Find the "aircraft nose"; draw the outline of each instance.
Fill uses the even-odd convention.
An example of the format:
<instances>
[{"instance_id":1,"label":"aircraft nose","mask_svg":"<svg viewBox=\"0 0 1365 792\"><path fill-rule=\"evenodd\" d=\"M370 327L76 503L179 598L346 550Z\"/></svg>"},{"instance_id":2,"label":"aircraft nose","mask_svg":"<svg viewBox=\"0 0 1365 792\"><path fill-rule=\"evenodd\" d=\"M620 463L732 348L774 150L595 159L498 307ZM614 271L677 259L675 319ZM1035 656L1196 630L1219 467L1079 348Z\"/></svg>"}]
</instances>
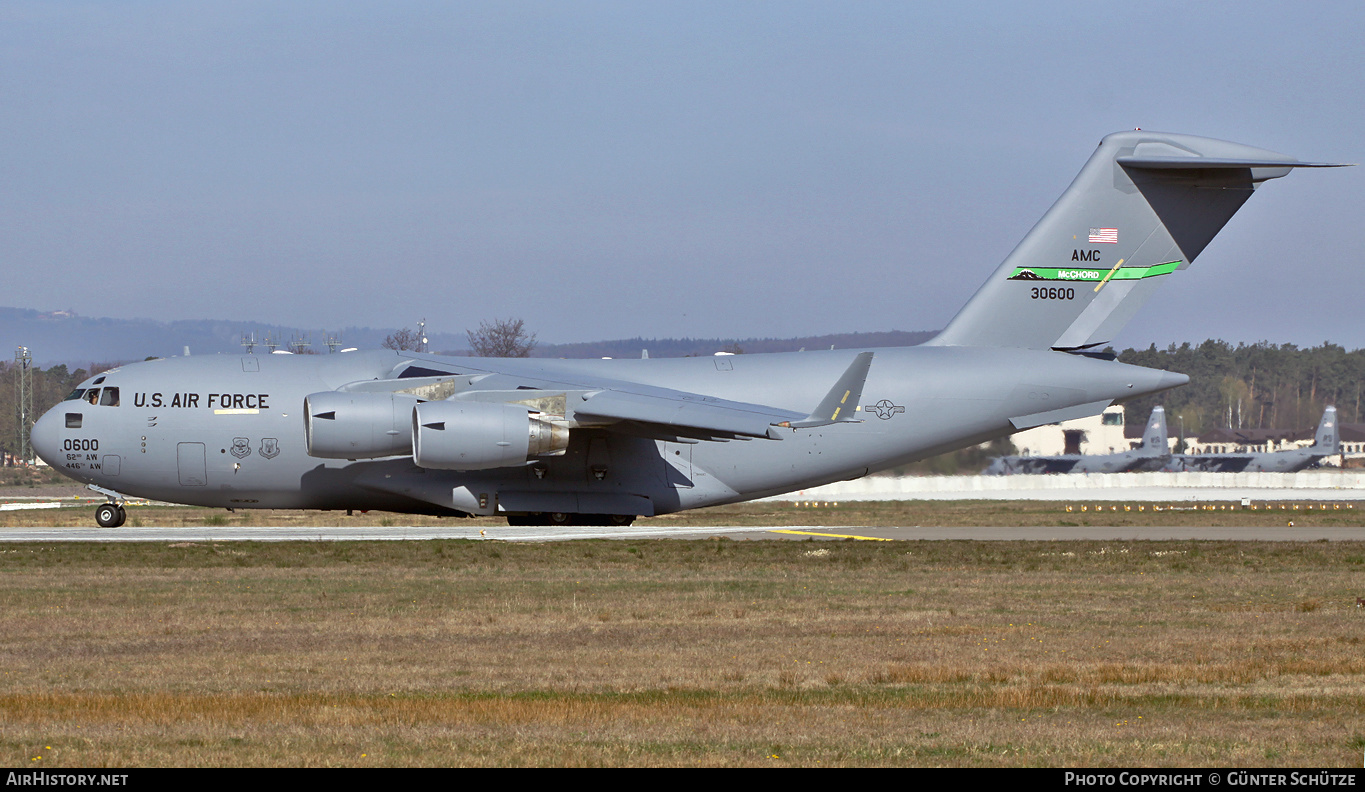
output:
<instances>
[{"instance_id":1,"label":"aircraft nose","mask_svg":"<svg viewBox=\"0 0 1365 792\"><path fill-rule=\"evenodd\" d=\"M40 458L50 466L57 467L60 454L60 422L65 419L57 413L61 409L60 405L41 416L31 429L30 438L34 450Z\"/></svg>"}]
</instances>

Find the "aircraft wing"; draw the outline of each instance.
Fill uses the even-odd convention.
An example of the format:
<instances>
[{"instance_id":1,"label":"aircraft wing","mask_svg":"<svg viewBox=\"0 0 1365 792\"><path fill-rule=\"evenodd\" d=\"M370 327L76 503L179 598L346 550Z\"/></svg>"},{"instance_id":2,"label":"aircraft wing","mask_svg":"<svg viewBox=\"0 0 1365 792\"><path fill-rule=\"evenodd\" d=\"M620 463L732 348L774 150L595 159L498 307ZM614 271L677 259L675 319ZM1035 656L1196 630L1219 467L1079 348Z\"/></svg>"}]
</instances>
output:
<instances>
[{"instance_id":1,"label":"aircraft wing","mask_svg":"<svg viewBox=\"0 0 1365 792\"><path fill-rule=\"evenodd\" d=\"M639 436L682 441L748 439L754 438L781 439L780 429L809 428L856 421L849 406L857 404L874 353L859 353L811 414L633 382L574 374L571 381L555 381L508 372L477 370L437 360L420 360L402 368L394 379L361 381L343 386L340 390L351 392L385 392L405 394L423 400L488 401L523 404L540 412L562 416L575 425L595 427Z\"/></svg>"},{"instance_id":2,"label":"aircraft wing","mask_svg":"<svg viewBox=\"0 0 1365 792\"><path fill-rule=\"evenodd\" d=\"M622 422L674 429L682 436L695 436L698 432L712 435L703 439L727 439L739 437L780 439L774 424L799 421L807 417L801 414L766 406L725 400L666 389L635 386L628 390L602 390L584 394L582 403L574 408L575 419L581 423L598 422L609 426Z\"/></svg>"}]
</instances>

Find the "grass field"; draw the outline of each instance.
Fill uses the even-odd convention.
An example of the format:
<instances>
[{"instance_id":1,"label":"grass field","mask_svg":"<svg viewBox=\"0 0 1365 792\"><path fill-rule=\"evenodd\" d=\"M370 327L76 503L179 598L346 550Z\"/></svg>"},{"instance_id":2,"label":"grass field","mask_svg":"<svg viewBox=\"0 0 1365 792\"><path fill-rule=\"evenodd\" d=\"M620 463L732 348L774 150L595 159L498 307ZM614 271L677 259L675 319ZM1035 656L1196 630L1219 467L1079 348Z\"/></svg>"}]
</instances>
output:
<instances>
[{"instance_id":1,"label":"grass field","mask_svg":"<svg viewBox=\"0 0 1365 792\"><path fill-rule=\"evenodd\" d=\"M815 506L784 502L753 502L693 510L637 520L636 526L659 524L689 526L767 526L771 525L992 527L999 526L1213 526L1278 527L1293 519L1296 525L1365 526L1365 506L1348 501L1257 501L1251 509L1236 502L1176 503L1106 503L1078 500L1071 502L1027 501L935 501L847 502ZM398 526L503 527L507 521L500 517L465 519L373 512L349 515L335 511L283 510L245 510L230 512L220 509L135 504L128 506L128 527L177 526ZM0 528L73 525L94 526L93 508L103 500L91 497L85 506L56 509L0 511Z\"/></svg>"},{"instance_id":2,"label":"grass field","mask_svg":"<svg viewBox=\"0 0 1365 792\"><path fill-rule=\"evenodd\" d=\"M12 767L207 765L472 766L911 766L1358 766L1365 751L1365 639L1365 543L1113 542L770 542L699 541L206 543L0 545L0 760ZM1052 504L923 504L901 524L1023 524L1080 518ZM130 519L264 519L264 514L132 509ZM873 525L880 503L804 512ZM757 504L725 518L754 519L791 506ZM1224 514L1180 511L1182 525ZM1160 520L1167 512L1142 511L1112 513ZM1340 511L1318 511L1313 519L1347 519Z\"/></svg>"}]
</instances>

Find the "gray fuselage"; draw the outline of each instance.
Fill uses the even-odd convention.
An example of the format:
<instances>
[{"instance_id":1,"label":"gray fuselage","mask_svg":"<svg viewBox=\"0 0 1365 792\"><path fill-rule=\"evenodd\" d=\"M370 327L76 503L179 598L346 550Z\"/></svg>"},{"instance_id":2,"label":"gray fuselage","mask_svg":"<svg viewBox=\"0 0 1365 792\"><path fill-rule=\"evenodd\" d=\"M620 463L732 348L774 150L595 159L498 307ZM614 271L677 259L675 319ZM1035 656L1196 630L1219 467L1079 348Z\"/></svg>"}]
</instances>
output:
<instances>
[{"instance_id":1,"label":"gray fuselage","mask_svg":"<svg viewBox=\"0 0 1365 792\"><path fill-rule=\"evenodd\" d=\"M380 459L322 459L309 456L304 442L304 397L361 381L390 379L398 368L424 365L477 378L480 389L516 389L522 383L611 390L614 383L671 388L715 398L768 405L804 413L816 405L854 358L856 350L670 359L614 360L478 359L379 351L313 355L210 356L163 359L128 365L81 384L83 388L117 388L118 404L89 404L85 399L64 400L33 427L33 445L45 461L81 481L129 496L226 508L382 509L409 512L490 514L557 510L652 514L755 498L846 479L1009 434L1018 416L1126 399L1184 384L1184 376L1048 351L999 348L917 347L876 349L854 423L778 431L779 439L686 442L643 436L624 425L571 430L567 451L513 467L468 471L424 469L407 453Z\"/></svg>"}]
</instances>

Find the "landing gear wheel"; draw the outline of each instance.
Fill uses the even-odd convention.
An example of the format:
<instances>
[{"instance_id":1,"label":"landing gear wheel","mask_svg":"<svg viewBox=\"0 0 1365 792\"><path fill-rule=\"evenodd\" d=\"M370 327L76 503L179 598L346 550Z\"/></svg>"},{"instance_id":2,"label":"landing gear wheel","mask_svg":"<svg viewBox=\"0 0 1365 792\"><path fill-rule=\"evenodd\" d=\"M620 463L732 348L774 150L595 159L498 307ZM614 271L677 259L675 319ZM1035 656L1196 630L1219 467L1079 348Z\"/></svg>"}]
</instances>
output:
<instances>
[{"instance_id":1,"label":"landing gear wheel","mask_svg":"<svg viewBox=\"0 0 1365 792\"><path fill-rule=\"evenodd\" d=\"M550 525L562 526L572 524L574 515L560 512L546 513L547 523Z\"/></svg>"},{"instance_id":2,"label":"landing gear wheel","mask_svg":"<svg viewBox=\"0 0 1365 792\"><path fill-rule=\"evenodd\" d=\"M609 515L609 524L616 526L628 526L632 524L635 518L635 515Z\"/></svg>"},{"instance_id":3,"label":"landing gear wheel","mask_svg":"<svg viewBox=\"0 0 1365 792\"><path fill-rule=\"evenodd\" d=\"M107 503L97 507L95 516L97 524L101 527L106 528L117 528L124 524L126 520L126 512L120 505L113 503Z\"/></svg>"}]
</instances>

